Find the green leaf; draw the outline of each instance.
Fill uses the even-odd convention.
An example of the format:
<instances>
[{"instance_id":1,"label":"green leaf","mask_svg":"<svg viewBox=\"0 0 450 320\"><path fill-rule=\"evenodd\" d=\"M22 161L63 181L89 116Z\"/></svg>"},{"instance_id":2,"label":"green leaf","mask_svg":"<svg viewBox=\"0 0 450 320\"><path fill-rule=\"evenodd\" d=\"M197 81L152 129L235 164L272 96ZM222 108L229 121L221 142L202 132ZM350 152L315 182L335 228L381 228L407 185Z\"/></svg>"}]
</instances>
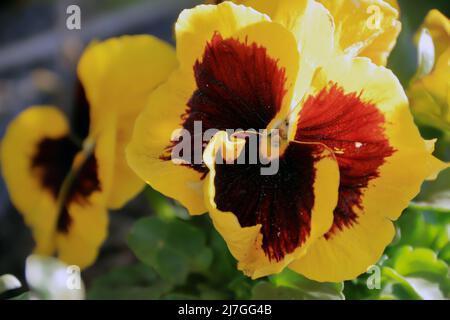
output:
<instances>
[{"instance_id":1,"label":"green leaf","mask_svg":"<svg viewBox=\"0 0 450 320\"><path fill-rule=\"evenodd\" d=\"M443 247L439 253L438 258L441 260L445 261L447 264L448 266L450 263L450 242L446 242L448 243Z\"/></svg>"},{"instance_id":2,"label":"green leaf","mask_svg":"<svg viewBox=\"0 0 450 320\"><path fill-rule=\"evenodd\" d=\"M189 258L184 255L176 250L170 247L160 248L156 253L156 257L154 261L149 261L142 259L143 263L147 262L149 266L153 266L163 279L175 284L183 284L186 280L189 274Z\"/></svg>"},{"instance_id":3,"label":"green leaf","mask_svg":"<svg viewBox=\"0 0 450 320\"><path fill-rule=\"evenodd\" d=\"M241 272L237 271L237 273L233 280L229 283L228 288L233 292L235 299L240 300L247 300L251 298L252 294L252 290L255 282L248 277L242 274Z\"/></svg>"},{"instance_id":4,"label":"green leaf","mask_svg":"<svg viewBox=\"0 0 450 320\"><path fill-rule=\"evenodd\" d=\"M269 282L259 282L253 287L252 294L252 299L257 300L306 300L307 296L304 291L288 288L278 288L273 284Z\"/></svg>"},{"instance_id":5,"label":"green leaf","mask_svg":"<svg viewBox=\"0 0 450 320\"><path fill-rule=\"evenodd\" d=\"M226 293L220 290L220 288L215 288L213 287L209 284L202 284L204 283L197 285L197 289L200 293L200 299L207 300L225 300L230 298Z\"/></svg>"},{"instance_id":6,"label":"green leaf","mask_svg":"<svg viewBox=\"0 0 450 320\"><path fill-rule=\"evenodd\" d=\"M147 266L142 264L135 265L116 268L109 272L95 279L88 293L88 299L95 299L122 300L142 300L159 299L164 294L168 293L173 287L167 281L163 281L156 272Z\"/></svg>"},{"instance_id":7,"label":"green leaf","mask_svg":"<svg viewBox=\"0 0 450 320\"><path fill-rule=\"evenodd\" d=\"M270 282L259 282L253 289L251 298L264 300L269 299L274 299L303 300L307 299L322 300L342 300L345 298L343 294L343 283L321 283L310 280L290 270L286 269L285 271L276 275L269 277Z\"/></svg>"},{"instance_id":8,"label":"green leaf","mask_svg":"<svg viewBox=\"0 0 450 320\"><path fill-rule=\"evenodd\" d=\"M393 283L400 286L406 294L406 298L413 299L440 299L449 298L450 290L449 266L443 261L438 259L434 251L424 248L418 248L414 249L408 245L397 250L391 258L386 262L386 266L383 269L384 285L385 289L382 291L386 292L386 288ZM397 294L398 298L405 298L405 296Z\"/></svg>"},{"instance_id":9,"label":"green leaf","mask_svg":"<svg viewBox=\"0 0 450 320\"><path fill-rule=\"evenodd\" d=\"M407 209L396 224L401 234L399 241L392 245L387 251L392 254L398 249L406 245L409 245L415 247L420 247L429 248L439 252L449 241L447 229L450 221L450 215L446 215L441 213L429 212L421 212L417 210Z\"/></svg>"},{"instance_id":10,"label":"green leaf","mask_svg":"<svg viewBox=\"0 0 450 320\"><path fill-rule=\"evenodd\" d=\"M128 239L128 244L138 258L147 265L155 269L160 276L174 284L183 284L190 272L202 272L208 270L212 260L212 252L206 245L206 236L201 230L189 223L178 219L165 220L159 217L150 217L139 220L133 227Z\"/></svg>"},{"instance_id":11,"label":"green leaf","mask_svg":"<svg viewBox=\"0 0 450 320\"><path fill-rule=\"evenodd\" d=\"M416 291L412 285L401 275L395 270L389 267L382 267L382 278L383 288L379 295L378 299L383 300L387 299L391 300L395 299L412 300L420 300L423 298Z\"/></svg>"},{"instance_id":12,"label":"green leaf","mask_svg":"<svg viewBox=\"0 0 450 320\"><path fill-rule=\"evenodd\" d=\"M213 274L212 273L213 279L222 279L223 281L227 281L243 274L237 270L237 263L231 254L223 238L217 232L211 224L210 248L212 248L214 255L212 266Z\"/></svg>"},{"instance_id":13,"label":"green leaf","mask_svg":"<svg viewBox=\"0 0 450 320\"><path fill-rule=\"evenodd\" d=\"M419 248L413 249L412 247L406 246L397 251L393 257L386 263L390 265L399 273L405 276L421 273L425 271L428 273L435 275L439 278L444 277L448 275L448 267L445 262L438 259L435 253L431 250L423 248Z\"/></svg>"},{"instance_id":14,"label":"green leaf","mask_svg":"<svg viewBox=\"0 0 450 320\"><path fill-rule=\"evenodd\" d=\"M167 198L163 195L157 191L149 187L145 189L145 194L151 206L156 214L162 218L168 219L172 219L177 217L185 220L189 218L189 214L188 214L186 209L173 203Z\"/></svg>"},{"instance_id":15,"label":"green leaf","mask_svg":"<svg viewBox=\"0 0 450 320\"><path fill-rule=\"evenodd\" d=\"M181 293L171 293L163 297L164 300L197 300L200 299L196 296L191 294Z\"/></svg>"},{"instance_id":16,"label":"green leaf","mask_svg":"<svg viewBox=\"0 0 450 320\"><path fill-rule=\"evenodd\" d=\"M8 291L17 289L21 287L21 284L19 280L14 276L9 274L5 274L5 275L0 276L0 294L1 294Z\"/></svg>"}]
</instances>

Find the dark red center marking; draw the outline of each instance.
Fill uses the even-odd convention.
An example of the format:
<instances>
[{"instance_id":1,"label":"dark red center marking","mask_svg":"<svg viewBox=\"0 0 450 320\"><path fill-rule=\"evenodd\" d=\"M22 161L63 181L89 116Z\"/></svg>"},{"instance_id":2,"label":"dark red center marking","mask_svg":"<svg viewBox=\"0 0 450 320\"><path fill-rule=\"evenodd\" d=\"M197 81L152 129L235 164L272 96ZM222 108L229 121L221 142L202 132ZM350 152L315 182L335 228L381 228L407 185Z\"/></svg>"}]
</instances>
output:
<instances>
[{"instance_id":1,"label":"dark red center marking","mask_svg":"<svg viewBox=\"0 0 450 320\"><path fill-rule=\"evenodd\" d=\"M90 120L90 108L84 88L80 80L77 80L74 92L73 105L71 119L71 131L74 136L80 141L84 141L88 136L89 132Z\"/></svg>"},{"instance_id":2,"label":"dark red center marking","mask_svg":"<svg viewBox=\"0 0 450 320\"><path fill-rule=\"evenodd\" d=\"M64 181L71 169L75 156L82 149L68 136L57 139L44 138L39 144L36 152L32 159L31 167L38 171L42 187L50 191L56 201L57 201ZM97 175L97 161L95 156L91 156L84 164L70 188L66 203L59 213L57 224L57 230L63 233L67 233L71 223L71 218L67 208L70 203L75 202L83 205L87 203L87 198L95 191L101 191L100 182ZM79 83L76 93L76 102L74 108L75 115L73 116L72 131L79 139L83 139L87 137L89 128L89 106L82 87Z\"/></svg>"},{"instance_id":3,"label":"dark red center marking","mask_svg":"<svg viewBox=\"0 0 450 320\"><path fill-rule=\"evenodd\" d=\"M298 130L296 134L296 140L306 142L321 142L334 151L339 165L340 173L339 199L334 214L334 221L332 229L326 236L331 237L336 231L350 226L357 221L356 208L362 209L362 196L370 181L379 175L378 169L394 151L384 133L385 117L372 102L362 101L361 94L353 93L346 93L337 84L332 84L327 88L323 89L318 95L309 97L306 101L299 115Z\"/></svg>"},{"instance_id":4,"label":"dark red center marking","mask_svg":"<svg viewBox=\"0 0 450 320\"><path fill-rule=\"evenodd\" d=\"M318 145L290 144L279 160L279 171L274 175L262 176L260 170L263 165L239 164L216 164L215 190L216 189L215 201L219 210L226 212L230 211L234 213L238 219L241 226L246 227L261 224L261 232L263 236L262 248L269 259L279 261L287 254L292 252L304 243L310 233L312 209L314 205L314 197L313 186L315 178L315 170L314 166L324 148ZM247 147L245 157L249 154Z\"/></svg>"},{"instance_id":5,"label":"dark red center marking","mask_svg":"<svg viewBox=\"0 0 450 320\"><path fill-rule=\"evenodd\" d=\"M201 121L203 132L209 129L223 130L230 129L238 130L265 129L281 108L284 97L286 93L285 86L286 78L285 69L278 67L278 61L268 56L266 48L259 46L254 43L242 42L232 38L224 39L217 32L206 46L202 61L197 61L194 66L194 72L197 88L187 104L188 108L182 118L182 126L194 136L194 121ZM209 171L204 164L190 164L192 168L203 173ZM174 144L170 144L162 158L164 160L171 160L171 152ZM196 152L193 140L191 152Z\"/></svg>"}]
</instances>

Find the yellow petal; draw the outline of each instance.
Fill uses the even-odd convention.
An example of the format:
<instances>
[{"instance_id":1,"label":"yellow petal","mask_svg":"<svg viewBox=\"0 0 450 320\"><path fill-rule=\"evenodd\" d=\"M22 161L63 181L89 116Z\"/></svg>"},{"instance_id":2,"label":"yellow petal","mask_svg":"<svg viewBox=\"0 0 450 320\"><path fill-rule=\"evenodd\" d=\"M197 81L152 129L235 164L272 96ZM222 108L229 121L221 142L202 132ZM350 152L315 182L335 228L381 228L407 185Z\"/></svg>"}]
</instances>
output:
<instances>
[{"instance_id":1,"label":"yellow petal","mask_svg":"<svg viewBox=\"0 0 450 320\"><path fill-rule=\"evenodd\" d=\"M194 64L197 60L201 60L205 47L206 43L210 41L216 31L224 38L229 38L243 28L257 22L266 21L270 20L268 17L250 8L243 6L238 6L230 2L225 2L216 6L212 5L200 5L192 9L184 10L180 15L176 23L175 27L177 47L177 56L182 68L187 68L190 72Z\"/></svg>"},{"instance_id":2,"label":"yellow petal","mask_svg":"<svg viewBox=\"0 0 450 320\"><path fill-rule=\"evenodd\" d=\"M108 205L112 208L118 208L124 205L127 201L141 190L144 184L127 165L125 157L125 147L129 142L136 117L146 104L148 96L155 88L166 80L177 64L174 50L166 43L151 36L141 35L143 36L126 36L110 39L104 42L94 43L87 48L80 60L78 67L78 75L85 88L90 105L91 127L92 132L106 114L115 113L117 117L114 171L111 191Z\"/></svg>"},{"instance_id":3,"label":"yellow petal","mask_svg":"<svg viewBox=\"0 0 450 320\"><path fill-rule=\"evenodd\" d=\"M408 91L408 96L410 97L412 110L418 122L425 125L437 128L450 133L450 29L450 20L437 10L431 10L428 14L422 27L427 29L431 35L434 45L436 61L434 66L430 73L420 77L416 77L411 84ZM420 32L417 33L416 40L420 36Z\"/></svg>"},{"instance_id":4,"label":"yellow petal","mask_svg":"<svg viewBox=\"0 0 450 320\"><path fill-rule=\"evenodd\" d=\"M355 1L339 0L319 0L330 12L334 19L336 27L335 40L343 52L348 52L352 54L370 58L375 63L379 65L386 65L387 59L395 44L401 28L398 11L388 4L382 1L376 0L359 0Z\"/></svg>"},{"instance_id":5,"label":"yellow petal","mask_svg":"<svg viewBox=\"0 0 450 320\"><path fill-rule=\"evenodd\" d=\"M226 132L218 132L210 142L204 153L204 160L210 170L205 186L206 203L211 218L215 227L224 238L230 251L238 261L238 268L253 279L279 272L295 259L304 255L307 249L314 241L328 230L332 222L332 212L337 202L337 192L339 177L337 164L326 149L322 150L322 158L316 162L314 166L316 171L313 187L314 197L314 206L312 212L310 235L303 244L293 251L285 255L281 260L277 261L268 258L262 247L263 237L261 230L262 225L258 224L254 226L242 227L236 215L232 212L224 212L219 210L215 201L216 191L215 182L216 178L215 161L217 152L224 144L229 150L228 144L239 144L243 141L228 142Z\"/></svg>"},{"instance_id":6,"label":"yellow petal","mask_svg":"<svg viewBox=\"0 0 450 320\"><path fill-rule=\"evenodd\" d=\"M181 115L186 111L186 104L194 90L194 83L189 81L190 77L177 70L167 82L154 91L151 95L147 106L137 119L131 141L126 150L128 163L138 176L158 191L181 202L187 208L191 214L201 214L206 212L204 205L202 188L203 188L202 174L188 167L177 164L171 161L160 160L169 144L172 136L181 126Z\"/></svg>"},{"instance_id":7,"label":"yellow petal","mask_svg":"<svg viewBox=\"0 0 450 320\"><path fill-rule=\"evenodd\" d=\"M69 131L68 123L64 115L57 108L46 106L31 107L19 114L9 125L1 145L1 153L2 173L12 202L24 218L26 224L31 228L36 244L36 251L41 254L52 254L55 245L53 238L54 232L53 228L57 217L57 204L51 192L43 188L39 179L39 173L32 169L32 162L40 142L45 138L58 139L66 136Z\"/></svg>"},{"instance_id":8,"label":"yellow petal","mask_svg":"<svg viewBox=\"0 0 450 320\"><path fill-rule=\"evenodd\" d=\"M111 204L111 195L117 187L113 183L114 179L116 179L116 170L118 169L117 160L117 147L118 143L117 138L117 129L118 123L117 115L113 113L109 113L104 115L101 119L101 123L97 123L95 127L91 129L87 138L84 142L84 148L86 148L86 144L90 143L94 144L94 153L97 163L97 172L98 178L101 183L101 191L104 196L103 203L104 207L109 207ZM76 156L79 157L80 153Z\"/></svg>"},{"instance_id":9,"label":"yellow petal","mask_svg":"<svg viewBox=\"0 0 450 320\"><path fill-rule=\"evenodd\" d=\"M444 14L437 10L433 9L428 13L422 26L423 27L428 29L433 39L435 47L436 57L440 57L450 46L450 20Z\"/></svg>"},{"instance_id":10,"label":"yellow petal","mask_svg":"<svg viewBox=\"0 0 450 320\"><path fill-rule=\"evenodd\" d=\"M430 152L430 144L422 139L409 111L407 99L399 82L391 72L383 67L379 67L364 58L341 57L318 72L313 84L316 89L322 88L332 81L343 87L345 91L361 93L362 100L372 102L385 116L385 134L392 148L396 150L393 155L385 159L385 163L379 169L379 177L370 181L362 196L362 209L355 208L358 218L354 225L335 232L330 238L321 240L312 246L305 256L291 265L293 269L312 279L320 281L340 281L354 278L362 273L382 255L384 249L392 239L394 232L391 220L397 219L403 210L418 193L423 181L447 166L433 157Z\"/></svg>"},{"instance_id":11,"label":"yellow petal","mask_svg":"<svg viewBox=\"0 0 450 320\"><path fill-rule=\"evenodd\" d=\"M300 71L296 89L294 91L294 101L299 102L303 96L311 80L314 70L317 65L321 65L327 62L333 54L334 50L334 26L333 19L328 11L320 4L312 0L281 0L277 1L267 0L236 0L234 2L251 7L260 12L269 15L273 21L279 23L293 34L297 41L297 46L300 53Z\"/></svg>"},{"instance_id":12,"label":"yellow petal","mask_svg":"<svg viewBox=\"0 0 450 320\"><path fill-rule=\"evenodd\" d=\"M430 74L415 80L408 89L408 95L410 99L412 111L418 121L422 124L438 128L450 133L450 46L439 58L433 70Z\"/></svg>"},{"instance_id":13,"label":"yellow petal","mask_svg":"<svg viewBox=\"0 0 450 320\"><path fill-rule=\"evenodd\" d=\"M308 61L311 65L316 65L327 61L330 57L334 48L333 36L334 30L333 19L327 10L321 5L315 1L311 0L281 0L277 1L265 0L241 0L236 2L241 3L254 9L270 16L272 20L279 23L293 33L298 43L298 48L302 56L305 56Z\"/></svg>"},{"instance_id":14,"label":"yellow petal","mask_svg":"<svg viewBox=\"0 0 450 320\"><path fill-rule=\"evenodd\" d=\"M57 249L58 258L66 263L76 265L83 269L93 264L97 257L101 245L106 238L108 229L108 213L105 207L105 198L98 193L91 196L88 203L80 204L76 203L70 204L68 210L72 219L70 227L67 234L63 233L57 233L55 237Z\"/></svg>"},{"instance_id":15,"label":"yellow petal","mask_svg":"<svg viewBox=\"0 0 450 320\"><path fill-rule=\"evenodd\" d=\"M386 65L387 59L395 44L401 28L401 24L399 20L399 7L396 0L383 1L379 0L358 0L354 1L342 0L281 0L277 1L265 0L234 0L233 2L251 7L258 11L269 15L273 21L280 23L293 32L298 41L300 51L312 64L326 61L334 49L354 55L369 57L377 64ZM326 8L325 10L319 3L323 4Z\"/></svg>"},{"instance_id":16,"label":"yellow petal","mask_svg":"<svg viewBox=\"0 0 450 320\"><path fill-rule=\"evenodd\" d=\"M370 266L375 264L381 257L387 244L393 240L395 233L395 229L391 221L369 213L361 216L353 227L347 229L343 232L339 233L329 240L322 238L315 242L309 249L306 255L292 263L289 268L311 279L322 282L337 282L354 279L361 274L367 271Z\"/></svg>"}]
</instances>

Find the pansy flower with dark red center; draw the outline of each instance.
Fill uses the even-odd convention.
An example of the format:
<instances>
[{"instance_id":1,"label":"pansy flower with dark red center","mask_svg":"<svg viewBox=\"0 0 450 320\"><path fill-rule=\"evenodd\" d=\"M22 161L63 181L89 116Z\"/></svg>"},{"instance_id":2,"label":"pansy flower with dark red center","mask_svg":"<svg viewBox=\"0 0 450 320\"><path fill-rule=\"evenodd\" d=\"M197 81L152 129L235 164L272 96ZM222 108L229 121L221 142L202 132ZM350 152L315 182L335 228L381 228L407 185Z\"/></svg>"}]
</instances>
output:
<instances>
[{"instance_id":1,"label":"pansy flower with dark red center","mask_svg":"<svg viewBox=\"0 0 450 320\"><path fill-rule=\"evenodd\" d=\"M2 173L12 201L23 216L27 225L31 228L36 245L35 252L42 255L56 255L66 263L86 267L94 262L101 244L107 236L108 220L107 208L119 208L140 191L144 184L127 166L124 155L125 145L129 139L136 116L144 106L147 97L154 88L165 80L176 65L175 53L169 45L149 36L119 37L90 45L83 54L78 65L79 82L75 91L72 122L58 108L50 106L33 106L22 112L11 122L2 141L1 150Z\"/></svg>"},{"instance_id":2,"label":"pansy flower with dark red center","mask_svg":"<svg viewBox=\"0 0 450 320\"><path fill-rule=\"evenodd\" d=\"M204 5L182 12L176 24L177 55L180 65L167 82L152 93L147 106L138 118L127 153L129 163L139 176L157 190L181 202L194 215L208 211L215 227L225 240L240 269L253 278L276 273L287 267L318 281L339 281L356 277L377 260L394 235L393 222L418 192L422 182L445 166L431 155L433 144L423 140L413 122L403 89L392 72L373 63L370 59L343 53L333 45L335 32L333 18L326 8L313 1L300 1L303 10L291 11L290 20L305 29L298 33L252 8L227 2L216 5ZM268 176L261 173L268 162L247 160L251 151L250 136L257 130L266 130L258 136L258 149L271 164L277 162L278 170ZM180 145L180 132L192 134L193 145L177 158L174 152ZM213 128L217 132L195 149L196 126L201 122L201 136ZM261 152L276 135L281 140L274 147L277 152ZM228 151L238 151L230 161ZM231 129L238 132L230 136L226 131Z\"/></svg>"}]
</instances>

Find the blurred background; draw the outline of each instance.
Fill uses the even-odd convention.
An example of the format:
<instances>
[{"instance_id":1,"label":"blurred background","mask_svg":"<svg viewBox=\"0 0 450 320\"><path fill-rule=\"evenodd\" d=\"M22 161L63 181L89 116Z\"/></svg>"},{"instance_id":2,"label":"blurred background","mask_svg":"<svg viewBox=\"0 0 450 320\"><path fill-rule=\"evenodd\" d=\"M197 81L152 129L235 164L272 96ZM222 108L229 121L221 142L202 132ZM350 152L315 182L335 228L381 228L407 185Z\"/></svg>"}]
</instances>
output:
<instances>
[{"instance_id":1,"label":"blurred background","mask_svg":"<svg viewBox=\"0 0 450 320\"><path fill-rule=\"evenodd\" d=\"M40 104L48 104L55 105L70 113L71 93L74 88L75 70L78 58L86 44L95 39L103 39L113 36L127 34L151 34L173 43L173 24L182 9L191 7L203 1L199 0L79 0L1 0L0 5L0 138L2 137L9 122L20 112L31 105ZM134 261L134 256L127 246L125 238L133 222L139 217L152 215L152 208L148 193L144 192L120 211L112 213L109 236L95 265L84 272L83 276L87 285L97 276L114 266L128 265ZM22 219L10 202L3 182L0 176L0 274L11 273L23 281L24 261L32 250L33 244L31 236ZM450 0L400 0L403 28L398 44L390 59L390 66L406 87L416 70L416 48L412 40L413 36L429 9L436 8L450 16ZM81 7L81 30L66 30L67 7L73 3ZM426 135L432 137L437 133L427 131ZM445 154L446 160L450 160L449 154Z\"/></svg>"}]
</instances>

